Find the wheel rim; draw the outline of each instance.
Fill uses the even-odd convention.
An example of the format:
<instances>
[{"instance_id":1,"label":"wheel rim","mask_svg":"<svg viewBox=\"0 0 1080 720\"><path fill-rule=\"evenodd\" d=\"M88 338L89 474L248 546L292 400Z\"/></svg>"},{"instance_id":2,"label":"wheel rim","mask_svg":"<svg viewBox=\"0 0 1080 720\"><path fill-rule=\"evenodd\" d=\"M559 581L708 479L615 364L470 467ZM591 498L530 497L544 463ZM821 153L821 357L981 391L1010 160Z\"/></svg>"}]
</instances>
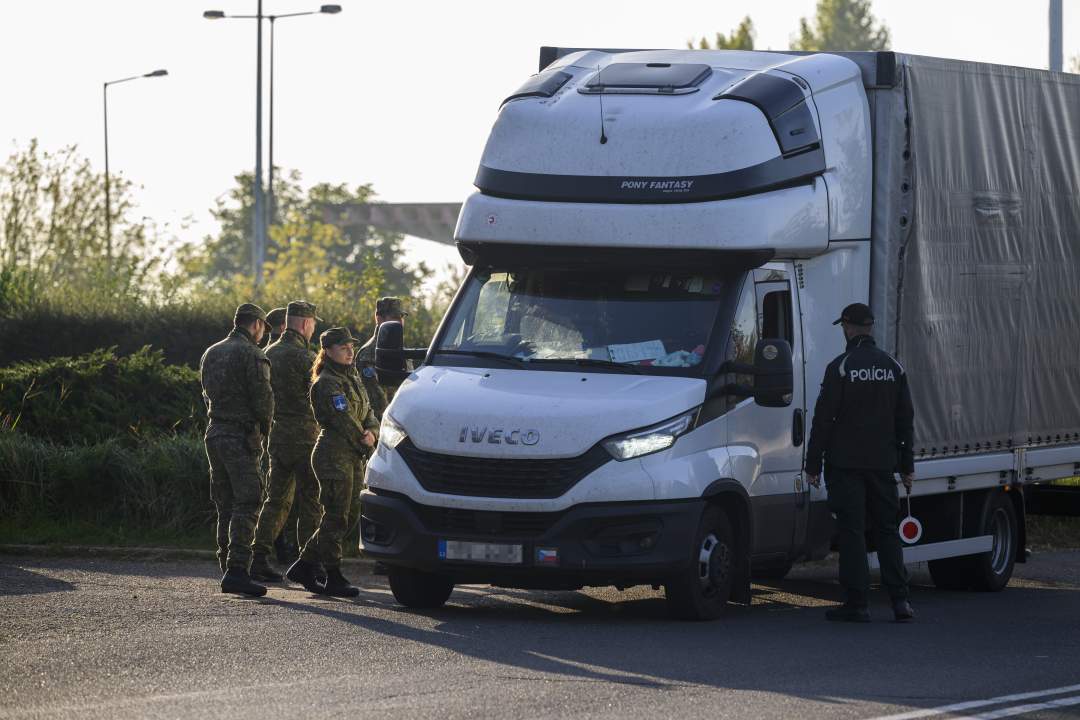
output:
<instances>
[{"instance_id":1,"label":"wheel rim","mask_svg":"<svg viewBox=\"0 0 1080 720\"><path fill-rule=\"evenodd\" d=\"M991 553L991 569L997 575L1003 574L1007 569L1011 561L1013 548L1012 537L1012 519L1007 509L999 507L995 509L991 519L992 548Z\"/></svg>"},{"instance_id":2,"label":"wheel rim","mask_svg":"<svg viewBox=\"0 0 1080 720\"><path fill-rule=\"evenodd\" d=\"M727 580L729 572L730 558L728 547L719 541L715 534L710 533L703 539L699 549L698 564L698 574L700 586L704 596L709 597L716 595Z\"/></svg>"}]
</instances>

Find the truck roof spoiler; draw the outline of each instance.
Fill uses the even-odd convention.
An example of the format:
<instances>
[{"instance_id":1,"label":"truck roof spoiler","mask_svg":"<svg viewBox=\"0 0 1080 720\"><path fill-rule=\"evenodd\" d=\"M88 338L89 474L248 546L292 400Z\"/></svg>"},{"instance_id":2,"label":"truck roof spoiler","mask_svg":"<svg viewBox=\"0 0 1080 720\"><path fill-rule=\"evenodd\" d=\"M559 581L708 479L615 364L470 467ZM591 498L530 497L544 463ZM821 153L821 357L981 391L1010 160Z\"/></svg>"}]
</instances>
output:
<instances>
[{"instance_id":1,"label":"truck roof spoiler","mask_svg":"<svg viewBox=\"0 0 1080 720\"><path fill-rule=\"evenodd\" d=\"M828 53L850 59L860 68L865 88L870 89L895 87L897 83L897 69L896 54L892 51L855 51L851 52L830 52ZM608 53L621 53L647 51L651 49L639 48L570 48L551 46L541 46L539 58L539 71L543 70L557 60L569 54L591 50ZM808 55L817 53L804 51L779 51L765 50L756 52L770 52L789 55Z\"/></svg>"}]
</instances>

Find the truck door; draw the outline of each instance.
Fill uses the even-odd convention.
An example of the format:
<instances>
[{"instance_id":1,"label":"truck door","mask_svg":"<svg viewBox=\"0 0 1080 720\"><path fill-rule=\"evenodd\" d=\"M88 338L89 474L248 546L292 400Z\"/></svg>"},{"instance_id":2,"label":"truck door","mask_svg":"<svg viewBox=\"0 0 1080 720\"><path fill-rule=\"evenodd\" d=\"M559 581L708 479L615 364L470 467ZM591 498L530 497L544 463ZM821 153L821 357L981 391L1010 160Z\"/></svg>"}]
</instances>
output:
<instances>
[{"instance_id":1,"label":"truck door","mask_svg":"<svg viewBox=\"0 0 1080 720\"><path fill-rule=\"evenodd\" d=\"M744 311L751 302L756 309L758 337L787 339L793 350L794 390L791 406L783 408L766 408L749 401L740 405L733 415L730 434L733 442L755 448L760 459L760 471L750 491L754 515L754 553L758 555L787 554L802 546L808 512L808 498L801 471L805 441L805 398L803 378L803 352L798 311L798 297L793 293L788 273L778 270L755 270L744 288L741 304Z\"/></svg>"}]
</instances>

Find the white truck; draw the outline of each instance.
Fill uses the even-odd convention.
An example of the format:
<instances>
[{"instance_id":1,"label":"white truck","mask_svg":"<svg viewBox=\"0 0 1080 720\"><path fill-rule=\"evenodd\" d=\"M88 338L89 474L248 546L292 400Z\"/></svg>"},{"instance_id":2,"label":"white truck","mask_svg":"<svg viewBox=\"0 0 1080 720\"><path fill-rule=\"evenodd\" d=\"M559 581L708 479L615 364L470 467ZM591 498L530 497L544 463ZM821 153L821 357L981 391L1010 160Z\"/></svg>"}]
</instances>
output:
<instances>
[{"instance_id":1,"label":"white truck","mask_svg":"<svg viewBox=\"0 0 1080 720\"><path fill-rule=\"evenodd\" d=\"M415 371L402 373L401 327L381 326L377 366L384 382L404 381L385 415L362 495L361 548L387 564L392 592L407 607L441 606L456 584L479 583L521 588L662 585L675 617L713 619L731 602L749 603L752 576L782 576L795 561L824 557L834 532L825 487L809 488L802 470L808 430L824 369L845 344L833 321L853 301L873 307L877 344L906 365L915 404L916 482L901 523L906 562L926 562L938 587L1000 590L1025 556L1025 485L1080 472L1080 76L882 52L799 54L726 51L633 51L543 48L540 71L503 102L487 143L472 194L462 208L454 239L471 270Z\"/></svg>"}]
</instances>

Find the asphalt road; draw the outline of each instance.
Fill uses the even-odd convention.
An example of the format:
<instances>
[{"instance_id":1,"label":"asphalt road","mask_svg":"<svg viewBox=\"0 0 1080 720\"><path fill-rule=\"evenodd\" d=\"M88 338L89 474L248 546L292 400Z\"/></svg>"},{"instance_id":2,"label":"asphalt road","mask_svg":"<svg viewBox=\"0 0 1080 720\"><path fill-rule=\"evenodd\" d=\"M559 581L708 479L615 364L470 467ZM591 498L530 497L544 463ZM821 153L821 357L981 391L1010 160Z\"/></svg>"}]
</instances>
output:
<instances>
[{"instance_id":1,"label":"asphalt road","mask_svg":"<svg viewBox=\"0 0 1080 720\"><path fill-rule=\"evenodd\" d=\"M418 614L396 606L382 578L362 577L363 593L356 602L317 598L297 588L278 587L260 601L220 595L211 563L0 557L0 717L147 717L151 718L336 717L478 718L482 717L871 718L900 714L904 717L1080 717L1080 551L1038 555L1018 570L1011 587L999 594L946 593L931 588L926 573L917 573L913 602L919 615L914 625L895 625L881 597L871 625L833 625L822 620L823 608L839 599L832 566L800 567L784 582L757 586L752 607L734 607L724 620L699 625L668 621L661 595L646 588L621 593L610 589L573 593L525 592L482 587L457 589L446 609Z\"/></svg>"}]
</instances>

